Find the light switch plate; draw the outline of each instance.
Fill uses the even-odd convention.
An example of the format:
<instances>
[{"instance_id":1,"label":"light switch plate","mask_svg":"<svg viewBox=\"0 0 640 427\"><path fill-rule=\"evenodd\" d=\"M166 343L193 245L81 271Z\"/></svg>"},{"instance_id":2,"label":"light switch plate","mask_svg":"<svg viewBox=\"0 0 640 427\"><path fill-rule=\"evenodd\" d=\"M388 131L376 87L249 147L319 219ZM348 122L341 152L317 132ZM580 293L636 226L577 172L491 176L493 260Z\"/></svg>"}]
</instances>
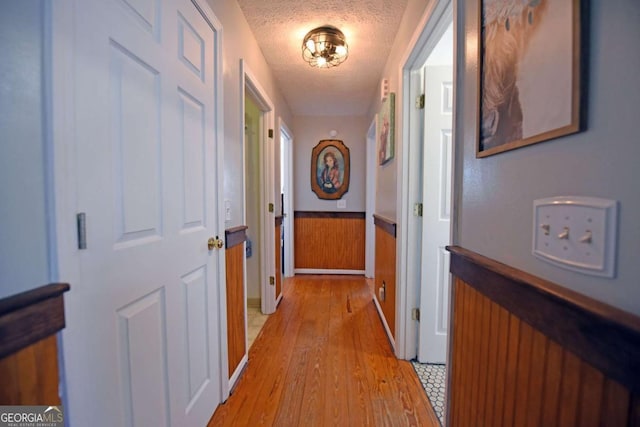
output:
<instances>
[{"instance_id":1,"label":"light switch plate","mask_svg":"<svg viewBox=\"0 0 640 427\"><path fill-rule=\"evenodd\" d=\"M346 200L342 199L337 201L337 208L342 209L346 209Z\"/></svg>"},{"instance_id":2,"label":"light switch plate","mask_svg":"<svg viewBox=\"0 0 640 427\"><path fill-rule=\"evenodd\" d=\"M588 197L571 196L569 197L556 197L534 200L533 244L532 251L535 256L547 262L566 269L595 276L615 277L615 257L617 222L617 201Z\"/></svg>"},{"instance_id":3,"label":"light switch plate","mask_svg":"<svg viewBox=\"0 0 640 427\"><path fill-rule=\"evenodd\" d=\"M231 202L230 200L226 200L224 201L225 211L225 221L230 221L231 219Z\"/></svg>"}]
</instances>

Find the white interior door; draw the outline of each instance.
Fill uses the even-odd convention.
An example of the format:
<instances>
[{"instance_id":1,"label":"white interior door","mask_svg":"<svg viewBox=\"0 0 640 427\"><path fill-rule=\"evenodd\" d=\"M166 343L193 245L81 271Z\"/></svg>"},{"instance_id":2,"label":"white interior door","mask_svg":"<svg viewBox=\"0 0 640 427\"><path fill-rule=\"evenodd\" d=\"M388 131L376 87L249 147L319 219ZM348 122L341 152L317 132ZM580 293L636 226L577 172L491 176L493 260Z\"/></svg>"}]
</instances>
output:
<instances>
[{"instance_id":1,"label":"white interior door","mask_svg":"<svg viewBox=\"0 0 640 427\"><path fill-rule=\"evenodd\" d=\"M283 217L283 264L283 276L288 277L293 276L294 265L293 260L293 234L294 230L293 223L293 180L292 176L293 140L291 133L282 122L280 127L281 133L281 185L284 196L282 209Z\"/></svg>"},{"instance_id":2,"label":"white interior door","mask_svg":"<svg viewBox=\"0 0 640 427\"><path fill-rule=\"evenodd\" d=\"M67 324L63 339L69 426L204 426L222 398L221 368L225 367L226 342L221 333L224 323L223 250L208 250L207 239L224 233L217 190L222 187L219 173L217 92L216 29L189 0L77 0L74 5L74 129L77 170L77 210L86 214L87 248L78 252L80 278L66 298Z\"/></svg>"},{"instance_id":3,"label":"white interior door","mask_svg":"<svg viewBox=\"0 0 640 427\"><path fill-rule=\"evenodd\" d=\"M450 242L452 157L453 69L451 65L425 66L425 100L423 177L423 211L420 313L418 359L424 363L445 363L446 359L449 294L450 281L449 266L449 253L444 249Z\"/></svg>"},{"instance_id":4,"label":"white interior door","mask_svg":"<svg viewBox=\"0 0 640 427\"><path fill-rule=\"evenodd\" d=\"M373 216L375 212L376 174L378 163L376 140L376 131L377 115L370 125L367 134L366 173L366 210L365 229L366 237L365 260L365 276L373 279L375 271L375 228Z\"/></svg>"}]
</instances>

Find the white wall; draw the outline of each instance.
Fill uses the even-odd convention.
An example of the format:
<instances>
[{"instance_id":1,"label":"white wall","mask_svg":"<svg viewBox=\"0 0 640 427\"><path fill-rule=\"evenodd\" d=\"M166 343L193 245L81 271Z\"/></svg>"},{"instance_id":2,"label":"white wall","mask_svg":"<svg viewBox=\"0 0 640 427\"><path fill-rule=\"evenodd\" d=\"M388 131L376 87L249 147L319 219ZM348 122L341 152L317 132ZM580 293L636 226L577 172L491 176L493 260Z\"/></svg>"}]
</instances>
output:
<instances>
[{"instance_id":1,"label":"white wall","mask_svg":"<svg viewBox=\"0 0 640 427\"><path fill-rule=\"evenodd\" d=\"M223 26L223 76L225 160L224 185L225 200L231 200L231 220L225 223L226 228L242 225L242 214L244 207L242 196L243 181L242 174L242 156L243 136L241 109L243 101L240 80L240 58L244 59L247 65L269 97L274 105L276 123L274 123L274 153L279 153L280 133L276 118L281 116L287 124L291 123L291 115L288 107L278 88L274 78L236 0L206 0ZM275 176L274 194L279 195L279 174ZM275 170L279 170L279 156L275 155ZM279 197L275 201L279 206Z\"/></svg>"},{"instance_id":2,"label":"white wall","mask_svg":"<svg viewBox=\"0 0 640 427\"><path fill-rule=\"evenodd\" d=\"M43 79L43 2L30 0L26 1L0 1L0 50L3 58L0 62L0 268L0 298L47 284L50 280L48 256L45 168L45 145Z\"/></svg>"},{"instance_id":3,"label":"white wall","mask_svg":"<svg viewBox=\"0 0 640 427\"><path fill-rule=\"evenodd\" d=\"M462 184L458 205L459 245L636 314L640 314L640 264L638 260L640 252L640 197L638 164L640 160L640 141L638 103L640 99L640 57L638 45L640 38L640 3L636 0L620 0L612 2L591 1L590 36L586 39L590 50L589 70L588 123L587 131L481 159L475 159L477 115L477 54L474 47L477 36L476 3L458 0L459 22L458 33L459 41L458 62L460 75L457 101L465 103L457 118L456 130L459 147L457 165ZM560 195L580 195L614 199L620 201L617 276L613 279L597 278L567 271L540 261L531 254L533 199ZM468 42L469 52L464 50Z\"/></svg>"},{"instance_id":4,"label":"white wall","mask_svg":"<svg viewBox=\"0 0 640 427\"><path fill-rule=\"evenodd\" d=\"M402 104L401 88L402 78L402 69L407 53L407 48L430 0L408 0L406 9L404 14L382 77L389 79L389 91L395 93L395 150L396 156L386 164L378 166L376 188L376 203L375 212L393 220L397 220L397 209L399 201L398 180L398 152L402 149L401 138L402 112L400 108ZM371 123L381 106L378 88L366 120Z\"/></svg>"},{"instance_id":5,"label":"white wall","mask_svg":"<svg viewBox=\"0 0 640 427\"><path fill-rule=\"evenodd\" d=\"M293 121L292 130L295 136L293 170L294 180L293 184L294 200L294 210L305 211L337 211L364 212L366 208L366 187L365 183L366 171L366 136L370 121L364 117L342 116L327 117L305 116L296 116ZM321 200L311 191L310 171L312 150L322 139L341 139L350 151L350 180L349 189L342 198L347 204L346 209L337 209L337 200ZM329 135L330 130L335 130L339 133L333 138Z\"/></svg>"}]
</instances>

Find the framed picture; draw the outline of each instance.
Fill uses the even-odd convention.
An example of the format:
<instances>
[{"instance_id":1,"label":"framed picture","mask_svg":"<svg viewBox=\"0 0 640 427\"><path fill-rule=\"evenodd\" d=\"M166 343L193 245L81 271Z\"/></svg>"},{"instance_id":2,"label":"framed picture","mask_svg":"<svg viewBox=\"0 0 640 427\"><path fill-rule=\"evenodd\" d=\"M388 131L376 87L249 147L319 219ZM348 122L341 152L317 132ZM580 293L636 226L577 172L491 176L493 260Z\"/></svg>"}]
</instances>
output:
<instances>
[{"instance_id":1,"label":"framed picture","mask_svg":"<svg viewBox=\"0 0 640 427\"><path fill-rule=\"evenodd\" d=\"M479 135L476 156L483 157L577 132L583 128L580 109L583 92L581 82L581 13L580 0L479 0L479 6L479 97Z\"/></svg>"},{"instance_id":2,"label":"framed picture","mask_svg":"<svg viewBox=\"0 0 640 427\"><path fill-rule=\"evenodd\" d=\"M344 194L348 191L350 174L350 155L349 148L344 145L343 141L330 139L331 140L322 140L312 149L311 164L311 187L313 192L321 199L341 199Z\"/></svg>"},{"instance_id":3,"label":"framed picture","mask_svg":"<svg viewBox=\"0 0 640 427\"><path fill-rule=\"evenodd\" d=\"M385 164L393 158L395 153L395 93L389 93L389 96L383 101L378 118L377 130L378 150L379 165Z\"/></svg>"}]
</instances>

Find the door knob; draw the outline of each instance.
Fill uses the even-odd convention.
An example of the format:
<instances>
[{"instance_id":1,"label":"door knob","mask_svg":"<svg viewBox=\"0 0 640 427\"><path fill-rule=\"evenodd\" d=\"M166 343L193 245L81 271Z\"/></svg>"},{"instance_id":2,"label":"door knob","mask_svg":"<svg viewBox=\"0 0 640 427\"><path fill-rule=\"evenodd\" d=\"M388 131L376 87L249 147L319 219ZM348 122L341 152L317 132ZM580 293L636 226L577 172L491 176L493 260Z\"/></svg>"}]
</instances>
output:
<instances>
[{"instance_id":1,"label":"door knob","mask_svg":"<svg viewBox=\"0 0 640 427\"><path fill-rule=\"evenodd\" d=\"M217 236L215 238L211 237L208 240L207 245L209 250L213 250L215 248L220 249L224 247L224 241Z\"/></svg>"}]
</instances>

